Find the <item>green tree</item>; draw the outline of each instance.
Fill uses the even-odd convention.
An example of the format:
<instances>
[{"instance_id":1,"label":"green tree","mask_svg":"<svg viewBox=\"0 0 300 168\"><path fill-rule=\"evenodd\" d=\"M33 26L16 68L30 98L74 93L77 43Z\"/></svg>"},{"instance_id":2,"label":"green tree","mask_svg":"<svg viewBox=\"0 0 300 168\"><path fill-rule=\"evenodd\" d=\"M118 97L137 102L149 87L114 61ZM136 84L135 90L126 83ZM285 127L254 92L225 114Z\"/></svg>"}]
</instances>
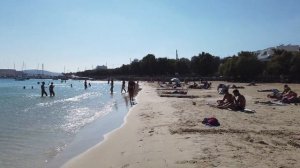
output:
<instances>
[{"instance_id":1,"label":"green tree","mask_svg":"<svg viewBox=\"0 0 300 168\"><path fill-rule=\"evenodd\" d=\"M156 72L155 67L156 69L156 60L155 55L151 54L149 54L144 57L143 58L141 61L141 69L143 74L146 75L154 75Z\"/></svg>"}]
</instances>

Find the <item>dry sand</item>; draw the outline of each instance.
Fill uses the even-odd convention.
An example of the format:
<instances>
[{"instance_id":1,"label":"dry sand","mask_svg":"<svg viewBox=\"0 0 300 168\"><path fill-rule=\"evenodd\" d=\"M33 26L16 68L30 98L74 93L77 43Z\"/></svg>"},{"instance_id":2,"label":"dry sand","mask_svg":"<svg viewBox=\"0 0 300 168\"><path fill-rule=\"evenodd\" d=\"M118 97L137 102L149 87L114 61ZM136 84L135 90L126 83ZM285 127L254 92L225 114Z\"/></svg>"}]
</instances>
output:
<instances>
[{"instance_id":1,"label":"dry sand","mask_svg":"<svg viewBox=\"0 0 300 168\"><path fill-rule=\"evenodd\" d=\"M219 82L214 82L211 90L189 89L188 95L196 95L200 97L194 99L186 98L181 98L159 97L155 90L154 84L150 84L144 83L141 91L138 96L138 104L133 107L127 117L124 126L105 137L105 141L73 159L63 166L67 168L148 168L163 168L168 167L172 168L217 167L256 167L260 168L269 167L280 167L284 168L293 167L300 167L300 105L288 105L284 106L255 104L254 101L266 101L270 100L265 96L269 93L257 92L258 89L270 89L275 88L282 90L283 84L258 84L258 86L247 86L237 83L235 84L246 88L239 91L247 98L247 108L255 110L255 114L216 109L206 105L208 102L212 103L223 96L216 93L216 88ZM219 120L221 126L214 128L203 125L201 122L203 118L214 116ZM291 88L300 94L300 84L290 84Z\"/></svg>"}]
</instances>

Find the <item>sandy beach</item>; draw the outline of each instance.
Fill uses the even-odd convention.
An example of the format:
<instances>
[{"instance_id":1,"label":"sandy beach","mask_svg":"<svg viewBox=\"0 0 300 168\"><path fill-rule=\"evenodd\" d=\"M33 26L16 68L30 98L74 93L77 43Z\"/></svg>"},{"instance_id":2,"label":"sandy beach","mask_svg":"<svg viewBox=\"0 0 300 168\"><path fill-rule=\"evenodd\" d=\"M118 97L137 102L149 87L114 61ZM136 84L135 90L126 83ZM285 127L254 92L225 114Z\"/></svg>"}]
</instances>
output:
<instances>
[{"instance_id":1,"label":"sandy beach","mask_svg":"<svg viewBox=\"0 0 300 168\"><path fill-rule=\"evenodd\" d=\"M217 93L216 88L220 82L213 82L212 88L207 90L199 89L188 89L188 95L198 96L198 98L187 98L159 97L156 91L157 84L142 83L142 89L139 93L137 99L137 103L130 111L123 126L106 136L104 141L66 163L63 168L99 168L166 168L164 167L177 168L212 167L252 167L267 168L280 167L285 168L300 167L300 134L299 130L300 124L300 110L299 105L294 104L284 105L274 104L270 105L266 104L257 104L257 101L270 101L267 97L268 92L256 92L260 89L274 89L283 90L283 84L257 84L257 86L245 86L248 84L238 83L234 83L238 86L244 86L244 89L240 89L240 93L246 96L247 103L246 108L255 110L255 113L238 112L213 108L207 105L207 103L213 103L224 96ZM221 125L218 127L211 127L201 124L202 118L215 116L219 121ZM288 84L293 90L300 94L300 84Z\"/></svg>"}]
</instances>

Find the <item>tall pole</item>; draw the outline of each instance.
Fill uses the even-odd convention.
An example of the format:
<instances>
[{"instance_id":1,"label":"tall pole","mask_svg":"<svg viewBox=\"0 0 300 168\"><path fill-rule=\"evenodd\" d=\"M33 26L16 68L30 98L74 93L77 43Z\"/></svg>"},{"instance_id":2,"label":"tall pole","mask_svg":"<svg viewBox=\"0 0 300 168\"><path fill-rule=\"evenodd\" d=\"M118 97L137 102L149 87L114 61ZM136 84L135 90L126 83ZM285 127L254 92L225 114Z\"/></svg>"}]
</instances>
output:
<instances>
[{"instance_id":1,"label":"tall pole","mask_svg":"<svg viewBox=\"0 0 300 168\"><path fill-rule=\"evenodd\" d=\"M42 76L44 76L44 64L42 64Z\"/></svg>"}]
</instances>

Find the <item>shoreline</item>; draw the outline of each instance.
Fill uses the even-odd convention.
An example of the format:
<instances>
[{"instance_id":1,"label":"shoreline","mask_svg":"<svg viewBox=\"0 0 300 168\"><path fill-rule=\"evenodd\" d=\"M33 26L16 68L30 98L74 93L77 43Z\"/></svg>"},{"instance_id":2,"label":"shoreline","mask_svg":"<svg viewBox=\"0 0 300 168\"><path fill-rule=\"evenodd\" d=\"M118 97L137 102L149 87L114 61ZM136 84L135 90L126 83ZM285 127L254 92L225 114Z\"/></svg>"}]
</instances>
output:
<instances>
[{"instance_id":1,"label":"shoreline","mask_svg":"<svg viewBox=\"0 0 300 168\"><path fill-rule=\"evenodd\" d=\"M135 100L136 104L130 108L129 109L126 115L123 119L123 120L122 124L118 127L114 129L103 135L103 139L101 141L90 148L84 151L78 155L70 159L59 167L63 168L68 167L73 163L71 162L75 162L81 158L86 156L91 150L95 150L96 149L110 139L110 135L111 136L121 129L127 124L128 120L128 118L136 106L138 104L140 95L143 90L143 88L145 85L143 82L141 86L140 84L140 88L142 88L142 90L136 95Z\"/></svg>"},{"instance_id":2,"label":"shoreline","mask_svg":"<svg viewBox=\"0 0 300 168\"><path fill-rule=\"evenodd\" d=\"M207 105L207 102L214 102L224 96L216 93L216 88L220 82L213 82L213 88L208 90L198 89L189 89L188 95L196 95L199 97L193 99L187 98L159 97L157 93L154 84L143 83L143 88L139 95L139 101L126 117L126 123L121 127L106 136L106 140L100 143L64 164L63 168L99 167L110 168L172 167L177 168L208 167L259 167L263 168L276 167L300 167L300 163L296 161L300 159L300 135L298 132L300 116L300 110L296 105L274 106L270 105L256 104L256 100L263 101L268 100L265 93L257 92L257 90L262 89L276 88L281 89L284 84L259 84L256 86L247 86L242 83L235 83L237 85L242 85L246 87L239 91L246 96L247 102L247 108L255 110L255 113L245 113L213 108ZM209 127L202 124L203 118L213 116L220 120L221 127ZM290 87L298 93L300 93L300 84L291 84ZM233 83L223 82L221 83L233 84Z\"/></svg>"},{"instance_id":3,"label":"shoreline","mask_svg":"<svg viewBox=\"0 0 300 168\"><path fill-rule=\"evenodd\" d=\"M123 125L124 120L131 108L126 98L128 93L124 93L120 95L116 93L116 96L111 97L111 93L107 93L107 96L110 96L112 104L111 111L107 113L103 116L90 123L80 130L76 135L72 142L67 144L67 147L48 162L46 163L45 167L50 168L54 168L63 166L67 162L73 158L77 156L105 140L105 135L117 129ZM121 87L117 87L117 91L121 89ZM116 85L119 86L121 85Z\"/></svg>"}]
</instances>

